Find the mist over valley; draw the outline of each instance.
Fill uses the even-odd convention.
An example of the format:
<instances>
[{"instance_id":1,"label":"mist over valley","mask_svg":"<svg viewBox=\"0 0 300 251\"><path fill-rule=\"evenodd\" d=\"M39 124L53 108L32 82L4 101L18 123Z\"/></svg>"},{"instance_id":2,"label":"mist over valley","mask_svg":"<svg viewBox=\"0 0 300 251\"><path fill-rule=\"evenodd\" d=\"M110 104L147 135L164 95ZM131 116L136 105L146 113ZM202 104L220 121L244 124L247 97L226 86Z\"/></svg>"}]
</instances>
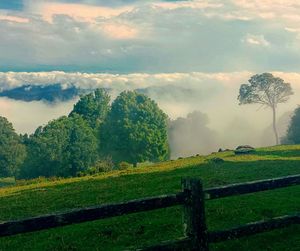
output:
<instances>
[{"instance_id":1,"label":"mist over valley","mask_svg":"<svg viewBox=\"0 0 300 251\"><path fill-rule=\"evenodd\" d=\"M54 72L30 73L0 73L0 79L3 84L0 94L0 113L12 122L18 133L33 133L38 126L45 125L48 121L69 113L81 94L88 93L97 88L106 88L113 99L124 90L135 90L140 93L145 94L156 101L161 108L170 118L170 136L171 158L190 156L197 154L207 154L222 148L234 149L237 145L246 144L257 146L267 146L274 145L274 141L271 128L271 113L269 109L263 108L258 105L239 106L237 98L240 85L247 82L252 73L248 72L222 73L202 73L198 72L190 73L146 74L93 74ZM278 129L281 138L285 135L292 112L297 106L300 95L298 84L300 80L300 74L275 72L275 75L282 77L291 83L296 92L287 103L281 105L278 110Z\"/></svg>"}]
</instances>

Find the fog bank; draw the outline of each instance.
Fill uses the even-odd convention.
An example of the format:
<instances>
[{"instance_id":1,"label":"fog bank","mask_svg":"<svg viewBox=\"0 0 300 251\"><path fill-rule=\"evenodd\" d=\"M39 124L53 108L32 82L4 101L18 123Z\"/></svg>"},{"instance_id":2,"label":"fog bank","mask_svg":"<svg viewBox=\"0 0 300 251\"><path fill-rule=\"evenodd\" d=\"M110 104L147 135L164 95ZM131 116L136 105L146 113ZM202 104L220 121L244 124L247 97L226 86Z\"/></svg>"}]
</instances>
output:
<instances>
[{"instance_id":1,"label":"fog bank","mask_svg":"<svg viewBox=\"0 0 300 251\"><path fill-rule=\"evenodd\" d=\"M121 91L137 89L141 92L147 94L157 102L163 111L167 113L172 120L176 120L177 126L172 135L180 135L179 139L173 137L171 142L173 149L173 157L195 153L205 154L211 151L215 151L219 148L232 148L241 144L250 144L254 146L274 145L273 135L270 126L273 113L267 108L262 108L257 105L238 106L237 97L240 85L247 82L253 73L249 72L217 73L203 73L199 72L185 73L151 74L128 74L124 75L114 74L96 74L53 72L25 73L7 72L9 73L0 73L0 89L5 90L26 84L47 85L58 83L65 88L73 86L83 89L94 89L100 87L111 89L112 99ZM45 124L50 120L69 113L76 100L51 104L42 102L22 102L0 97L0 116L5 116L12 122L17 132L22 133L32 133L37 126ZM286 82L290 82L295 93L287 103L278 105L278 123L280 136L284 135L291 112L298 106L300 98L300 73L294 73L272 72L276 76L282 77ZM186 121L177 118L184 118L194 111L199 111L195 119L189 115ZM187 142L178 147L183 141Z\"/></svg>"}]
</instances>

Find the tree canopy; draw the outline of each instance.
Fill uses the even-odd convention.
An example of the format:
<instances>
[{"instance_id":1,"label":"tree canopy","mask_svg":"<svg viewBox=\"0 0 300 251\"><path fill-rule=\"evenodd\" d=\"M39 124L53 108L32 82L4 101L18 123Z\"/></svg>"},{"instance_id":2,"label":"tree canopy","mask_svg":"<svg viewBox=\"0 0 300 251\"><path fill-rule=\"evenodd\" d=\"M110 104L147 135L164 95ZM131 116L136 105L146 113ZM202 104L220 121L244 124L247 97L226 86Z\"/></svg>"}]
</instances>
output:
<instances>
[{"instance_id":1,"label":"tree canopy","mask_svg":"<svg viewBox=\"0 0 300 251\"><path fill-rule=\"evenodd\" d=\"M167 117L164 113L153 100L146 96L133 91L124 91L113 102L102 132L102 145L106 153L111 154L116 161L126 161L134 164L145 161L159 161L167 159L169 156L169 150L167 132Z\"/></svg>"},{"instance_id":2,"label":"tree canopy","mask_svg":"<svg viewBox=\"0 0 300 251\"><path fill-rule=\"evenodd\" d=\"M287 131L287 135L286 137L287 141L296 144L300 144L300 107L296 108L292 117Z\"/></svg>"},{"instance_id":3,"label":"tree canopy","mask_svg":"<svg viewBox=\"0 0 300 251\"><path fill-rule=\"evenodd\" d=\"M274 77L271 73L264 73L262 74L257 74L251 77L248 84L243 84L241 85L238 98L241 104L250 104L254 103L263 105L276 108L277 104L286 102L293 93L291 86L289 83L284 82L284 80L278 77Z\"/></svg>"},{"instance_id":4,"label":"tree canopy","mask_svg":"<svg viewBox=\"0 0 300 251\"><path fill-rule=\"evenodd\" d=\"M293 93L290 83L287 83L282 79L278 77L274 77L271 73L264 73L262 74L257 74L251 77L248 84L242 84L240 88L239 93L238 99L241 105L246 104L259 104L263 106L266 106L271 108L273 112L273 128L276 140L276 144L278 144L279 140L276 125L276 109L278 104L286 102Z\"/></svg>"},{"instance_id":5,"label":"tree canopy","mask_svg":"<svg viewBox=\"0 0 300 251\"><path fill-rule=\"evenodd\" d=\"M25 146L21 144L21 138L15 132L11 123L4 117L0 117L0 176L15 176L18 174L19 168L23 161L26 155L26 151Z\"/></svg>"},{"instance_id":6,"label":"tree canopy","mask_svg":"<svg viewBox=\"0 0 300 251\"><path fill-rule=\"evenodd\" d=\"M110 99L110 97L105 89L96 89L95 91L88 94L84 95L81 96L79 101L75 104L73 109L69 116L71 116L76 113L77 114L81 115L89 124L92 128L96 128L101 124L102 124L105 119L110 107L109 105Z\"/></svg>"},{"instance_id":7,"label":"tree canopy","mask_svg":"<svg viewBox=\"0 0 300 251\"><path fill-rule=\"evenodd\" d=\"M71 117L63 117L49 122L45 127L39 127L33 135L31 135L27 142L28 155L22 167L21 178L31 178L40 176L44 176L48 177L53 176L74 176L77 172L85 170L97 160L97 141L92 130L84 119L79 114L75 114Z\"/></svg>"}]
</instances>

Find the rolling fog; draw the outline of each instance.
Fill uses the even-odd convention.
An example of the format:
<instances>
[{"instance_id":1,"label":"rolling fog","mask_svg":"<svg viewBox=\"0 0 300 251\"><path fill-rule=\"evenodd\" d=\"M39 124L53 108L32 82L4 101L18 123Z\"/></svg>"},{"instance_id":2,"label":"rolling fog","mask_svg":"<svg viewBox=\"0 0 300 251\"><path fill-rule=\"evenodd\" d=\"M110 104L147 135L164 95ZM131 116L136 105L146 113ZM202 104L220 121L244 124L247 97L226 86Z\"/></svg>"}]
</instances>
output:
<instances>
[{"instance_id":1,"label":"rolling fog","mask_svg":"<svg viewBox=\"0 0 300 251\"><path fill-rule=\"evenodd\" d=\"M170 118L170 132L171 158L188 156L196 154L206 154L219 149L233 148L242 144L249 144L255 147L273 145L275 141L271 127L272 115L270 110L255 104L239 106L237 99L239 87L242 83L246 83L253 73L249 72L223 73L179 73L157 74L129 74L125 75L69 73L60 72L38 73L0 73L1 89L8 89L25 84L46 84L61 83L63 87L74 86L84 89L91 89L99 87L109 88L113 99L120 91L138 89L153 98ZM44 125L50 120L69 113L77 99L66 102L47 103L43 102L23 102L0 97L0 115L8 118L13 124L18 133L32 133L40 125ZM284 136L291 114L299 103L300 89L300 73L290 73L274 72L273 74L292 84L294 94L287 103L278 105L278 128L280 137Z\"/></svg>"}]
</instances>

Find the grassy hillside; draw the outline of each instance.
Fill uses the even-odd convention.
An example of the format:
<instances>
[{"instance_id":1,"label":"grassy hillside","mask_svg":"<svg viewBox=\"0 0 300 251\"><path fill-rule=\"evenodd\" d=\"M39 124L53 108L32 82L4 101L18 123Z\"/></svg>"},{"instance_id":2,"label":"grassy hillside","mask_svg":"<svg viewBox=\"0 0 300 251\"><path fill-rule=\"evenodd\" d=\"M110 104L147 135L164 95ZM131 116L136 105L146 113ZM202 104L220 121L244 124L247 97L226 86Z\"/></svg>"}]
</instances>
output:
<instances>
[{"instance_id":1,"label":"grassy hillside","mask_svg":"<svg viewBox=\"0 0 300 251\"><path fill-rule=\"evenodd\" d=\"M218 153L205 157L194 157L123 171L117 171L96 176L48 181L36 182L15 186L0 188L0 221L16 219L50 213L65 211L72 208L89 206L105 203L127 201L127 200L176 192L180 191L180 178L186 176L198 177L203 180L205 187L210 187L234 183L296 174L300 174L300 146L280 146L269 148L260 148L255 154L246 156L236 156L231 152ZM165 209L119 217L27 234L23 234L13 237L0 238L0 250L119 250L150 245L165 240L176 238L182 236L181 213L181 207ZM293 187L247 195L226 198L207 202L206 211L209 230L221 229L245 223L300 211L300 186ZM300 225L289 228L258 235L248 238L226 242L211 246L211 250L275 250L279 251L288 250L300 250ZM225 162L220 164L209 163L208 159L216 156L224 158Z\"/></svg>"}]
</instances>

